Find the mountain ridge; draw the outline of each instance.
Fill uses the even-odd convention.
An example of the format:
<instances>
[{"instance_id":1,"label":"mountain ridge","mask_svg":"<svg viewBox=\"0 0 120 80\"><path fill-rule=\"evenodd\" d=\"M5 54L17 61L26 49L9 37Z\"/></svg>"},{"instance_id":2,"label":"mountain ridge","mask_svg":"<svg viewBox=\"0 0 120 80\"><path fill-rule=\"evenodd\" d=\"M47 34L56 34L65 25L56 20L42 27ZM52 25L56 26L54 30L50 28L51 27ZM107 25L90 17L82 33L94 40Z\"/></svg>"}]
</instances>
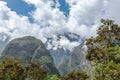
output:
<instances>
[{"instance_id":1,"label":"mountain ridge","mask_svg":"<svg viewBox=\"0 0 120 80\"><path fill-rule=\"evenodd\" d=\"M56 75L60 76L59 72L56 68L54 64L54 62L52 56L51 56L49 51L47 50L42 42L43 41L41 41L38 39L34 37L30 36L24 36L26 37L17 38L13 40L10 41L1 54L1 59L5 59L3 58L8 57L15 59L19 58L22 59L24 65L25 64L26 64L30 62L30 61L42 64L42 66L46 68L51 74L58 74Z\"/></svg>"}]
</instances>

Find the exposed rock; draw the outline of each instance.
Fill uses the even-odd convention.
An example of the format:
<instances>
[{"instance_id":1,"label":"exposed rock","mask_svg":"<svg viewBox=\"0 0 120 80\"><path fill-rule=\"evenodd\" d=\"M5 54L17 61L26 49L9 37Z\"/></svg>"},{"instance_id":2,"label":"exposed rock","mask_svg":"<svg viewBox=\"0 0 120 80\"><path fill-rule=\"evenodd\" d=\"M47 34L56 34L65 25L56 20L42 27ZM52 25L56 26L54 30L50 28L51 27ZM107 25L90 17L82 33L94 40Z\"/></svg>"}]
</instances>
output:
<instances>
[{"instance_id":1,"label":"exposed rock","mask_svg":"<svg viewBox=\"0 0 120 80\"><path fill-rule=\"evenodd\" d=\"M75 71L82 71L83 70L85 66L84 63L86 60L85 61L84 48L83 50L82 45L78 45L80 46L75 47L73 51L71 52L69 56L63 55L63 56L60 61L58 67L57 67L61 75L64 75L70 72Z\"/></svg>"},{"instance_id":2,"label":"exposed rock","mask_svg":"<svg viewBox=\"0 0 120 80\"><path fill-rule=\"evenodd\" d=\"M45 47L43 43L39 40L35 38L30 36L25 36L27 37L18 38L11 41L10 42L6 47L2 53L1 55L1 59L6 58L4 57L9 57L14 59L18 58L22 59L24 65L25 64L26 64L31 61L38 63L40 63L52 74L58 74L59 76L59 73L54 64L53 58L52 57L49 52Z\"/></svg>"},{"instance_id":3,"label":"exposed rock","mask_svg":"<svg viewBox=\"0 0 120 80\"><path fill-rule=\"evenodd\" d=\"M57 68L58 68L62 61L63 61L63 57L65 56L69 57L70 55L70 51L68 50L64 50L63 48L59 48L56 50L50 50L50 52L54 60L54 62Z\"/></svg>"},{"instance_id":4,"label":"exposed rock","mask_svg":"<svg viewBox=\"0 0 120 80\"><path fill-rule=\"evenodd\" d=\"M75 47L69 59L68 66L68 72L75 71L82 71L83 69L83 64L85 57L83 51L84 51L81 46L77 46L79 47Z\"/></svg>"}]
</instances>

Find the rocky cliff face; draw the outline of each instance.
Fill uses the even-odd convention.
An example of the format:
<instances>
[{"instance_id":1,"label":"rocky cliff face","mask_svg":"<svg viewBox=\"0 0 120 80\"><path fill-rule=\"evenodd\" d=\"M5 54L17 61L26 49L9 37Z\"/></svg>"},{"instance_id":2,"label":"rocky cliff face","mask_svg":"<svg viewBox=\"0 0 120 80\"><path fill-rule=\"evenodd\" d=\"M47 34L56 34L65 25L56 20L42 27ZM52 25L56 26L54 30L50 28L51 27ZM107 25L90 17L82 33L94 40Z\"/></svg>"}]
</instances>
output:
<instances>
[{"instance_id":1,"label":"rocky cliff face","mask_svg":"<svg viewBox=\"0 0 120 80\"><path fill-rule=\"evenodd\" d=\"M82 71L83 70L85 66L84 67L84 63L86 60L85 61L84 48L83 50L81 45L80 45L76 47L75 47L73 51L71 52L69 56L63 55L62 59L61 57L61 61L58 66L59 67L57 67L61 75L64 75L72 71Z\"/></svg>"},{"instance_id":2,"label":"rocky cliff face","mask_svg":"<svg viewBox=\"0 0 120 80\"><path fill-rule=\"evenodd\" d=\"M64 75L68 73L68 68L69 56L64 55L61 60L58 67L57 67L61 75Z\"/></svg>"},{"instance_id":3,"label":"rocky cliff face","mask_svg":"<svg viewBox=\"0 0 120 80\"><path fill-rule=\"evenodd\" d=\"M6 58L4 57L9 57L14 59L18 58L22 59L23 63L26 64L30 61L37 62L35 63L40 63L47 69L48 69L49 72L53 74L58 74L59 76L59 73L54 64L53 58L52 57L49 52L45 47L43 43L39 40L35 38L30 36L25 36L27 37L18 38L11 41L10 42L5 48L1 54L1 59Z\"/></svg>"},{"instance_id":4,"label":"rocky cliff face","mask_svg":"<svg viewBox=\"0 0 120 80\"><path fill-rule=\"evenodd\" d=\"M68 50L64 50L63 48L59 48L56 50L50 50L50 52L54 60L54 62L57 68L58 68L62 61L65 55L66 56L70 56L70 51Z\"/></svg>"},{"instance_id":5,"label":"rocky cliff face","mask_svg":"<svg viewBox=\"0 0 120 80\"><path fill-rule=\"evenodd\" d=\"M6 34L4 33L0 33L0 56L1 54L1 53L7 44L9 40L10 37Z\"/></svg>"},{"instance_id":6,"label":"rocky cliff face","mask_svg":"<svg viewBox=\"0 0 120 80\"><path fill-rule=\"evenodd\" d=\"M68 72L73 71L82 71L83 69L83 64L85 59L84 52L84 51L81 46L77 46L79 47L75 47L72 53L69 58L68 67Z\"/></svg>"}]
</instances>

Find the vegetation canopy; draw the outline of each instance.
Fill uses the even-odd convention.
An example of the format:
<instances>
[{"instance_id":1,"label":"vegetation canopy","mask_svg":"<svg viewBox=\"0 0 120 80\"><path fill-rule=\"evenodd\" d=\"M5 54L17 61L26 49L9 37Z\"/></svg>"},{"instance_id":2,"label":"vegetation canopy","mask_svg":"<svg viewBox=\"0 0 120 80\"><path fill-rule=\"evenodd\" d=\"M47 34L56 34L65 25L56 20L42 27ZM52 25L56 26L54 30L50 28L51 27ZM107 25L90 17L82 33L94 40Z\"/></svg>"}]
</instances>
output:
<instances>
[{"instance_id":1,"label":"vegetation canopy","mask_svg":"<svg viewBox=\"0 0 120 80\"><path fill-rule=\"evenodd\" d=\"M99 27L97 31L97 35L94 39L94 37L92 37L86 40L86 44L88 49L87 52L86 59L87 59L91 62L92 62L93 67L92 74L91 73L93 79L96 80L116 80L120 79L120 26L114 23L114 21L110 20L106 19L108 20L102 19L101 22L102 23L100 27Z\"/></svg>"}]
</instances>

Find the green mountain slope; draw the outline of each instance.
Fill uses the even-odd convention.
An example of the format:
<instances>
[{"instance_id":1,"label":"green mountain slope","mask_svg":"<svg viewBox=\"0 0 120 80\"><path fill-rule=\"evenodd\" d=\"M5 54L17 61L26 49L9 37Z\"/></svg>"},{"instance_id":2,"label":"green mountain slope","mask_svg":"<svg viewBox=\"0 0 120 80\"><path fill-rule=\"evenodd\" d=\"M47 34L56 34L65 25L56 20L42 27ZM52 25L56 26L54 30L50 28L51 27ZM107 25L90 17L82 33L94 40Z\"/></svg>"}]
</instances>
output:
<instances>
[{"instance_id":1,"label":"green mountain slope","mask_svg":"<svg viewBox=\"0 0 120 80\"><path fill-rule=\"evenodd\" d=\"M17 58L22 59L24 65L25 64L26 64L31 61L34 62L42 64L42 66L46 68L49 72L53 74L58 74L59 76L59 73L54 64L53 58L52 57L49 52L45 47L41 41L35 38L30 36L25 36L27 37L18 38L11 41L10 42L5 48L3 52L1 54L1 59L5 59L3 58L7 57L15 59Z\"/></svg>"}]
</instances>

